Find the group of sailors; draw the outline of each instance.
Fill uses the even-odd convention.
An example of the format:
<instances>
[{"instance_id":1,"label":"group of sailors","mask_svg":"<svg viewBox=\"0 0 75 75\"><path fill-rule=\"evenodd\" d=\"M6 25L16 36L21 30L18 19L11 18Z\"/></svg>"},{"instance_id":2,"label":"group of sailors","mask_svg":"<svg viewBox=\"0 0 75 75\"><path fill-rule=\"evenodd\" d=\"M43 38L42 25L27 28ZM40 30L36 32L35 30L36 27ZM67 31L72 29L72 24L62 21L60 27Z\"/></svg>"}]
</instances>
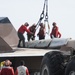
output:
<instances>
[{"instance_id":1,"label":"group of sailors","mask_svg":"<svg viewBox=\"0 0 75 75\"><path fill-rule=\"evenodd\" d=\"M25 38L23 34L26 32L27 32L27 40L30 41L30 39L33 40L35 40L36 26L36 24L34 24L28 28L29 24L27 22L24 24L22 24L18 30L18 34L19 40L18 47L21 47L21 41L23 44L23 48L25 48ZM52 30L50 34L50 38L60 38L61 37L61 33L59 32L58 27L56 23L57 22L53 22L52 24L53 26ZM39 25L40 27L38 32L37 35L39 38L39 40L45 39L45 35L46 29L45 24L41 23Z\"/></svg>"},{"instance_id":2,"label":"group of sailors","mask_svg":"<svg viewBox=\"0 0 75 75\"><path fill-rule=\"evenodd\" d=\"M7 59L8 60L6 60L2 62L2 66L0 66L0 75L30 75L30 73L28 69L25 65L25 64L24 60L21 60L19 66L16 67L16 70L13 70L15 69L11 66L12 64L12 62L11 61Z\"/></svg>"}]
</instances>

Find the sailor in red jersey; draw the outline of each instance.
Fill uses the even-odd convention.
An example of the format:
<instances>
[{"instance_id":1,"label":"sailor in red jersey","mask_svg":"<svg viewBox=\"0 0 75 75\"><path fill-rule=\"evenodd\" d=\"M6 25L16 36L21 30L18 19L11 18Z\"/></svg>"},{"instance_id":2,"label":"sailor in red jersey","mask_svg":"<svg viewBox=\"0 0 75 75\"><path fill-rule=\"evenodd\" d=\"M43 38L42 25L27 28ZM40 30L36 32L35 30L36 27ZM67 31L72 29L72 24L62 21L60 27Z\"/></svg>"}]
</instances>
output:
<instances>
[{"instance_id":1,"label":"sailor in red jersey","mask_svg":"<svg viewBox=\"0 0 75 75\"><path fill-rule=\"evenodd\" d=\"M21 59L20 66L18 66L15 72L15 75L30 75L29 72L28 68L26 67L24 61L22 60Z\"/></svg>"},{"instance_id":2,"label":"sailor in red jersey","mask_svg":"<svg viewBox=\"0 0 75 75\"><path fill-rule=\"evenodd\" d=\"M30 34L33 35L33 34L34 33L30 32L31 31L26 28L30 25L26 22L23 26L22 24L21 26L18 30L18 34L19 40L18 47L21 47L21 40L23 44L23 48L25 48L25 39L23 33L24 35L25 31Z\"/></svg>"},{"instance_id":3,"label":"sailor in red jersey","mask_svg":"<svg viewBox=\"0 0 75 75\"><path fill-rule=\"evenodd\" d=\"M36 28L36 24L34 23L33 25L28 28L33 34L34 32L34 35L29 34L28 32L27 34L27 38L29 42L31 40L29 39L34 40L35 40L35 36Z\"/></svg>"},{"instance_id":4,"label":"sailor in red jersey","mask_svg":"<svg viewBox=\"0 0 75 75\"><path fill-rule=\"evenodd\" d=\"M1 73L0 75L14 75L14 69L11 67L9 66L13 63L10 62L10 60L6 60L5 62L5 66L2 68Z\"/></svg>"},{"instance_id":5,"label":"sailor in red jersey","mask_svg":"<svg viewBox=\"0 0 75 75\"><path fill-rule=\"evenodd\" d=\"M42 23L40 23L40 27L39 31L37 35L39 38L39 40L45 39L45 25Z\"/></svg>"},{"instance_id":6,"label":"sailor in red jersey","mask_svg":"<svg viewBox=\"0 0 75 75\"><path fill-rule=\"evenodd\" d=\"M53 26L52 30L50 34L50 37L53 38L60 38L61 37L61 33L58 31L58 27L57 27L55 22L53 22L52 26L53 24Z\"/></svg>"}]
</instances>

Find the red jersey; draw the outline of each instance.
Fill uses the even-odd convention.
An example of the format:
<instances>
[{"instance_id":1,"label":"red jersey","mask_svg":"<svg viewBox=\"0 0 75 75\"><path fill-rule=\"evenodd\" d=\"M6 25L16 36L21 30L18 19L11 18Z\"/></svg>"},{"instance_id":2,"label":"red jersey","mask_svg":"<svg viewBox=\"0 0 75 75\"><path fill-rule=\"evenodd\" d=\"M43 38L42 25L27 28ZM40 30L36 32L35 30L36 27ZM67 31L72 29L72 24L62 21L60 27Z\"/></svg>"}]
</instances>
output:
<instances>
[{"instance_id":1,"label":"red jersey","mask_svg":"<svg viewBox=\"0 0 75 75\"><path fill-rule=\"evenodd\" d=\"M58 36L60 38L61 37L61 33L58 31L58 27L56 25L55 28L54 26L50 35L51 37L52 35L57 38Z\"/></svg>"},{"instance_id":2,"label":"red jersey","mask_svg":"<svg viewBox=\"0 0 75 75\"><path fill-rule=\"evenodd\" d=\"M41 36L45 36L45 27L41 27L39 30L39 31L38 35Z\"/></svg>"},{"instance_id":3,"label":"red jersey","mask_svg":"<svg viewBox=\"0 0 75 75\"><path fill-rule=\"evenodd\" d=\"M54 28L53 26L50 36L54 35L52 36L57 37L58 37L58 27L56 25Z\"/></svg>"},{"instance_id":4,"label":"red jersey","mask_svg":"<svg viewBox=\"0 0 75 75\"><path fill-rule=\"evenodd\" d=\"M29 26L29 30L35 34L36 30L35 27L31 26L30 28Z\"/></svg>"},{"instance_id":5,"label":"red jersey","mask_svg":"<svg viewBox=\"0 0 75 75\"><path fill-rule=\"evenodd\" d=\"M2 68L1 73L0 75L14 75L14 71L12 67L9 66L7 67Z\"/></svg>"},{"instance_id":6,"label":"red jersey","mask_svg":"<svg viewBox=\"0 0 75 75\"><path fill-rule=\"evenodd\" d=\"M24 34L25 31L29 33L30 33L30 32L25 25L23 25L18 29L18 33L19 32L23 34Z\"/></svg>"}]
</instances>

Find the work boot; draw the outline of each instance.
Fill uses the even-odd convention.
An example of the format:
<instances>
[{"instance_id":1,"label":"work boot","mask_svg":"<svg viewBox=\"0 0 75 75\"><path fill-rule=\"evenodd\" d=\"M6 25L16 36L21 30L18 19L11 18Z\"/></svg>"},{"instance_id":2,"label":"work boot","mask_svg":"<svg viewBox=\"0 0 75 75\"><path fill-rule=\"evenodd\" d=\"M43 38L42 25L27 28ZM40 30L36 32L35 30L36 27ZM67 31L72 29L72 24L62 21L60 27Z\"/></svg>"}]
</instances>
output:
<instances>
[{"instance_id":1,"label":"work boot","mask_svg":"<svg viewBox=\"0 0 75 75\"><path fill-rule=\"evenodd\" d=\"M19 48L21 48L21 46L16 46Z\"/></svg>"}]
</instances>

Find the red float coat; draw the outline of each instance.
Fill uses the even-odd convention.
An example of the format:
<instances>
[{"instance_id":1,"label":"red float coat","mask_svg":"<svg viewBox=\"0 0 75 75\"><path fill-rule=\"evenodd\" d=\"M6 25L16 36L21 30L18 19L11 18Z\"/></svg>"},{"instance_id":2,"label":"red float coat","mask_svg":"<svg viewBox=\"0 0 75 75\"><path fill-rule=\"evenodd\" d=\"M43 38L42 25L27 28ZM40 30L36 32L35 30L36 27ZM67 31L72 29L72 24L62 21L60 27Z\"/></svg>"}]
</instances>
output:
<instances>
[{"instance_id":1,"label":"red float coat","mask_svg":"<svg viewBox=\"0 0 75 75\"><path fill-rule=\"evenodd\" d=\"M6 66L2 68L1 73L0 75L14 75L14 71L12 67L8 66Z\"/></svg>"},{"instance_id":2,"label":"red float coat","mask_svg":"<svg viewBox=\"0 0 75 75\"><path fill-rule=\"evenodd\" d=\"M15 72L15 75L20 75L22 73L24 75L30 75L27 67L23 66L19 66L19 68L18 66Z\"/></svg>"},{"instance_id":3,"label":"red float coat","mask_svg":"<svg viewBox=\"0 0 75 75\"><path fill-rule=\"evenodd\" d=\"M41 36L45 36L45 27L40 27L39 31L37 35Z\"/></svg>"},{"instance_id":4,"label":"red float coat","mask_svg":"<svg viewBox=\"0 0 75 75\"><path fill-rule=\"evenodd\" d=\"M57 26L53 27L50 35L51 37L52 35L57 38L58 36L60 38L61 37L61 33L58 31L58 27Z\"/></svg>"},{"instance_id":5,"label":"red float coat","mask_svg":"<svg viewBox=\"0 0 75 75\"><path fill-rule=\"evenodd\" d=\"M22 33L23 35L25 31L29 33L31 33L30 30L29 31L25 25L22 25L18 30L18 32Z\"/></svg>"},{"instance_id":6,"label":"red float coat","mask_svg":"<svg viewBox=\"0 0 75 75\"><path fill-rule=\"evenodd\" d=\"M35 27L31 26L30 28L29 26L29 30L35 34L36 30Z\"/></svg>"}]
</instances>

